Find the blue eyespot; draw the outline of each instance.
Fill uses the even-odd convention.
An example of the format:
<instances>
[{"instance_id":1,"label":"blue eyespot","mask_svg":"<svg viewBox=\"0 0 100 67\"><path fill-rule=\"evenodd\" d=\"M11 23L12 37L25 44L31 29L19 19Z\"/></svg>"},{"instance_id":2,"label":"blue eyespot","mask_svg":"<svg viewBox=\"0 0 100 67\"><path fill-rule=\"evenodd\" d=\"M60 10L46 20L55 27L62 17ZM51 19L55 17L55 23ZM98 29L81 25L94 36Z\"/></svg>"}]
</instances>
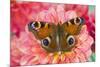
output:
<instances>
[{"instance_id":1,"label":"blue eyespot","mask_svg":"<svg viewBox=\"0 0 100 67\"><path fill-rule=\"evenodd\" d=\"M68 45L71 46L75 44L75 38L72 36L68 36L67 41Z\"/></svg>"},{"instance_id":2,"label":"blue eyespot","mask_svg":"<svg viewBox=\"0 0 100 67\"><path fill-rule=\"evenodd\" d=\"M75 24L80 25L78 24L83 24L84 23L84 19L81 17L76 17L78 18L74 19Z\"/></svg>"},{"instance_id":3,"label":"blue eyespot","mask_svg":"<svg viewBox=\"0 0 100 67\"><path fill-rule=\"evenodd\" d=\"M70 46L71 45L72 45L74 41L73 38L70 38L68 42Z\"/></svg>"},{"instance_id":4,"label":"blue eyespot","mask_svg":"<svg viewBox=\"0 0 100 67\"><path fill-rule=\"evenodd\" d=\"M44 45L47 46L48 46L49 42L47 39L44 39L43 42Z\"/></svg>"},{"instance_id":5,"label":"blue eyespot","mask_svg":"<svg viewBox=\"0 0 100 67\"><path fill-rule=\"evenodd\" d=\"M84 20L81 16L80 19L80 23L84 23Z\"/></svg>"},{"instance_id":6,"label":"blue eyespot","mask_svg":"<svg viewBox=\"0 0 100 67\"><path fill-rule=\"evenodd\" d=\"M35 29L35 24L34 26L35 23L34 22L31 24L31 28L34 29Z\"/></svg>"},{"instance_id":7,"label":"blue eyespot","mask_svg":"<svg viewBox=\"0 0 100 67\"><path fill-rule=\"evenodd\" d=\"M44 47L49 45L50 43L50 38L48 37L42 40L42 46L44 46Z\"/></svg>"},{"instance_id":8,"label":"blue eyespot","mask_svg":"<svg viewBox=\"0 0 100 67\"><path fill-rule=\"evenodd\" d=\"M30 22L28 25L29 30L35 30L35 25L34 27L35 22Z\"/></svg>"},{"instance_id":9,"label":"blue eyespot","mask_svg":"<svg viewBox=\"0 0 100 67\"><path fill-rule=\"evenodd\" d=\"M34 30L38 30L41 26L40 22L32 22L30 23L29 24L29 29Z\"/></svg>"}]
</instances>

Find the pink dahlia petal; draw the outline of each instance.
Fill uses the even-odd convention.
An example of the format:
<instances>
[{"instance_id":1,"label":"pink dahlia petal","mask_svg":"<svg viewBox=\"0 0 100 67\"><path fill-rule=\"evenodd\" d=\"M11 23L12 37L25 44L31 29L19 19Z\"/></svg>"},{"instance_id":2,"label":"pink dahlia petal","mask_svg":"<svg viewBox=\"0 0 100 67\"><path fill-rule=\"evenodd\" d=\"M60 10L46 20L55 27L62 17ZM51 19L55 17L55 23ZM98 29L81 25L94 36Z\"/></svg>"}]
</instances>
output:
<instances>
[{"instance_id":1,"label":"pink dahlia petal","mask_svg":"<svg viewBox=\"0 0 100 67\"><path fill-rule=\"evenodd\" d=\"M66 12L65 11L65 15L66 21L74 18L78 16L77 15L75 11L71 10L70 10Z\"/></svg>"},{"instance_id":2,"label":"pink dahlia petal","mask_svg":"<svg viewBox=\"0 0 100 67\"><path fill-rule=\"evenodd\" d=\"M77 61L83 62L87 61L87 59L91 54L91 46L93 42L93 38L87 33L86 26L83 26L81 31L78 37L79 41L75 48L72 50L76 53L76 57L75 57ZM86 53L89 51L89 54ZM75 62L75 59L74 60ZM78 59L79 59L79 60L78 61Z\"/></svg>"},{"instance_id":3,"label":"pink dahlia petal","mask_svg":"<svg viewBox=\"0 0 100 67\"><path fill-rule=\"evenodd\" d=\"M87 14L88 12L88 6L86 5L87 6L83 5L78 5L72 4L74 5L70 4L65 4L65 10L67 11L72 10L76 12L77 14L77 16L83 16Z\"/></svg>"},{"instance_id":4,"label":"pink dahlia petal","mask_svg":"<svg viewBox=\"0 0 100 67\"><path fill-rule=\"evenodd\" d=\"M54 8L50 8L49 11L45 10L41 12L36 16L36 20L41 21L49 22L53 23L57 22L57 16L56 12Z\"/></svg>"},{"instance_id":5,"label":"pink dahlia petal","mask_svg":"<svg viewBox=\"0 0 100 67\"><path fill-rule=\"evenodd\" d=\"M76 7L75 10L77 12L78 16L83 16L87 14L88 12L88 6L80 5Z\"/></svg>"},{"instance_id":6,"label":"pink dahlia petal","mask_svg":"<svg viewBox=\"0 0 100 67\"><path fill-rule=\"evenodd\" d=\"M43 52L39 54L39 60L40 64L47 64L49 60L48 61L49 57L48 59L48 54L45 52Z\"/></svg>"},{"instance_id":7,"label":"pink dahlia petal","mask_svg":"<svg viewBox=\"0 0 100 67\"><path fill-rule=\"evenodd\" d=\"M91 48L91 46L93 43L93 39L88 33L86 30L87 29L86 26L83 26L82 30L81 31L79 36L78 37L81 42L79 46L76 47L85 52L86 51ZM83 31L83 29L84 29L84 30Z\"/></svg>"},{"instance_id":8,"label":"pink dahlia petal","mask_svg":"<svg viewBox=\"0 0 100 67\"><path fill-rule=\"evenodd\" d=\"M76 54L76 56L79 60L79 62L86 62L87 60L85 55L84 52L80 51L79 49L75 49L74 51Z\"/></svg>"},{"instance_id":9,"label":"pink dahlia petal","mask_svg":"<svg viewBox=\"0 0 100 67\"><path fill-rule=\"evenodd\" d=\"M76 54L72 51L70 52L66 52L65 55L65 61L66 63L70 63L73 62L74 57L75 59Z\"/></svg>"},{"instance_id":10,"label":"pink dahlia petal","mask_svg":"<svg viewBox=\"0 0 100 67\"><path fill-rule=\"evenodd\" d=\"M65 6L63 5L58 5L57 7L57 11L58 21L60 22L64 22L66 19L65 15L65 11L64 8L61 8Z\"/></svg>"},{"instance_id":11,"label":"pink dahlia petal","mask_svg":"<svg viewBox=\"0 0 100 67\"><path fill-rule=\"evenodd\" d=\"M76 63L80 62L79 58L76 56L75 56L72 61L73 63L76 62Z\"/></svg>"},{"instance_id":12,"label":"pink dahlia petal","mask_svg":"<svg viewBox=\"0 0 100 67\"><path fill-rule=\"evenodd\" d=\"M16 46L18 50L22 53L28 54L31 53L31 50L30 50L32 46L33 42L32 44L32 39L31 41L25 32L21 32L21 36L20 39L17 39ZM33 39L33 41L34 41L34 40Z\"/></svg>"},{"instance_id":13,"label":"pink dahlia petal","mask_svg":"<svg viewBox=\"0 0 100 67\"><path fill-rule=\"evenodd\" d=\"M90 49L91 49L91 45L93 44L93 38L89 36L88 36L87 40L82 43L79 47L76 47L85 52L86 51Z\"/></svg>"},{"instance_id":14,"label":"pink dahlia petal","mask_svg":"<svg viewBox=\"0 0 100 67\"><path fill-rule=\"evenodd\" d=\"M32 60L28 61L27 65L30 66L38 64L40 64L38 60L40 59L36 56L36 57L30 59Z\"/></svg>"},{"instance_id":15,"label":"pink dahlia petal","mask_svg":"<svg viewBox=\"0 0 100 67\"><path fill-rule=\"evenodd\" d=\"M88 51L84 52L84 53L86 56L86 58L89 59L90 55L91 57L92 51L90 48ZM88 61L89 60L87 60L87 61Z\"/></svg>"},{"instance_id":16,"label":"pink dahlia petal","mask_svg":"<svg viewBox=\"0 0 100 67\"><path fill-rule=\"evenodd\" d=\"M71 62L69 58L66 58L65 61L65 63L70 63Z\"/></svg>"},{"instance_id":17,"label":"pink dahlia petal","mask_svg":"<svg viewBox=\"0 0 100 67\"><path fill-rule=\"evenodd\" d=\"M81 30L79 35L78 36L79 40L82 42L83 42L87 39L88 35L88 33L86 25L84 25Z\"/></svg>"},{"instance_id":18,"label":"pink dahlia petal","mask_svg":"<svg viewBox=\"0 0 100 67\"><path fill-rule=\"evenodd\" d=\"M38 54L37 56L33 55L25 55L27 56L23 56L20 61L20 65L32 65L32 63L37 64L39 63L38 59L39 61Z\"/></svg>"}]
</instances>

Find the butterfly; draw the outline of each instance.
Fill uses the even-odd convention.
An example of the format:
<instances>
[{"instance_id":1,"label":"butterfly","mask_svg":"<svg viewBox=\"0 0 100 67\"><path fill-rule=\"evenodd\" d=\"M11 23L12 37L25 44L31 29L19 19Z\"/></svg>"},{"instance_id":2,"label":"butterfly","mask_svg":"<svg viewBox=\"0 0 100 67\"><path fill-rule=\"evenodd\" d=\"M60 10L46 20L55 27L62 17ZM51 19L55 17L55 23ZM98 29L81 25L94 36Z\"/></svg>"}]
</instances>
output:
<instances>
[{"instance_id":1,"label":"butterfly","mask_svg":"<svg viewBox=\"0 0 100 67\"><path fill-rule=\"evenodd\" d=\"M42 48L43 48L47 51L50 52L65 51L71 51L73 47L77 44L77 40L76 36L79 34L82 27L84 23L84 19L81 17L78 17L71 19L67 21L62 24L59 24L59 23L56 25L52 23L49 23L41 21L33 21L28 24L28 30L34 34L36 38L36 39L40 40Z\"/></svg>"}]
</instances>

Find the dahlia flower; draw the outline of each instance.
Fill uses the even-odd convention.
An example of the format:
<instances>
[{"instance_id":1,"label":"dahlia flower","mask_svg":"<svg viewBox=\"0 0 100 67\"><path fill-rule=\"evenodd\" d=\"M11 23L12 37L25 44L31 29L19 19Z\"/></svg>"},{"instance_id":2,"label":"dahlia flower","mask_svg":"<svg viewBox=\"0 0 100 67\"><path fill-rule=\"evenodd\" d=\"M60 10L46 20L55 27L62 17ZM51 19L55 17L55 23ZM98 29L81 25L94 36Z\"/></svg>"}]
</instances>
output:
<instances>
[{"instance_id":1,"label":"dahlia flower","mask_svg":"<svg viewBox=\"0 0 100 67\"><path fill-rule=\"evenodd\" d=\"M84 17L84 14L86 13L86 15L88 10L87 5L85 9L86 9L85 13L80 10L84 8L81 8L81 4L77 9L79 9L79 11L75 9L76 10L69 8L71 9L67 10L64 8L68 5L59 4L41 3L33 3L29 2L29 3L24 2L20 3L11 3L11 13L12 11L11 20L11 66L22 66L29 65L29 66L37 64L55 64L70 63L81 62L85 62L89 61L89 59L92 53L91 46L92 45L94 41L92 35L91 37L88 31L87 26L88 25L83 25L79 34L77 37L78 42L74 48L69 52L65 52L61 53L62 52L56 52L50 53L46 51L46 50L41 47L41 43L35 38L34 34L28 31L28 27L27 26L29 22L33 20L37 21L42 21L54 23L55 25L58 24L59 20L62 24L63 23L68 20L74 18L78 16ZM33 6L35 5L36 7ZM45 6L48 5L47 7ZM80 13L82 12L82 14Z\"/></svg>"}]
</instances>

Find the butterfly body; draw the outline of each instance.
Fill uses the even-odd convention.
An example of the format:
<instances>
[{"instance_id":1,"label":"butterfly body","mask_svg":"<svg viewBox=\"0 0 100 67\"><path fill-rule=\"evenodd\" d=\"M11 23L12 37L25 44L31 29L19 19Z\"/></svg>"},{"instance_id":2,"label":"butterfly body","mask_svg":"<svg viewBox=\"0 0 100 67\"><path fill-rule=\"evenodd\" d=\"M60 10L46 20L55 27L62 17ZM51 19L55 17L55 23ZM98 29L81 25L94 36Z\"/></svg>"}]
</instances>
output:
<instances>
[{"instance_id":1,"label":"butterfly body","mask_svg":"<svg viewBox=\"0 0 100 67\"><path fill-rule=\"evenodd\" d=\"M51 23L49 23L38 21L34 21L28 24L29 31L33 33L37 39L41 41L41 45L46 51L50 52L65 51L71 51L74 46L76 45L77 41L76 37L79 33L83 24L83 18L78 17L73 19L72 19L62 24L57 23L59 24L56 25Z\"/></svg>"}]
</instances>

